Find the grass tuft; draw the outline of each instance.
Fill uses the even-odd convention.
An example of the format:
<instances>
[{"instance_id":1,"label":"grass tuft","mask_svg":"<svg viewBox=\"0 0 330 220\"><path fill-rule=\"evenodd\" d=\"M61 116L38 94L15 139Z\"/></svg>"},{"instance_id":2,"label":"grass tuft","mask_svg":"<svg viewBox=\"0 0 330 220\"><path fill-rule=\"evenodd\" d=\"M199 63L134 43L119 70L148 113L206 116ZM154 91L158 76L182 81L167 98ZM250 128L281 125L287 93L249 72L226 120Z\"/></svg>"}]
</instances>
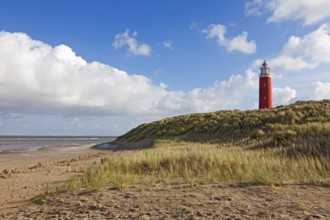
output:
<instances>
[{"instance_id":1,"label":"grass tuft","mask_svg":"<svg viewBox=\"0 0 330 220\"><path fill-rule=\"evenodd\" d=\"M158 140L153 148L140 151L133 154L109 160L105 163L91 168L85 176L73 179L66 184L66 189L72 190L80 188L92 188L97 189L108 185L123 186L121 185L152 184L162 183L167 184L180 184L184 183L193 184L228 183L246 183L269 184L286 182L301 183L311 183L326 182L330 180L330 158L323 158L320 154L316 157L310 157L302 156L295 158L288 157L284 152L288 149L283 148L263 149L254 150L241 148L236 146L205 143L199 143L171 141L166 140L162 141Z\"/></svg>"},{"instance_id":2,"label":"grass tuft","mask_svg":"<svg viewBox=\"0 0 330 220\"><path fill-rule=\"evenodd\" d=\"M285 182L300 183L311 183L330 182L330 99L322 101L300 101L287 106L279 106L270 110L228 111L221 111L210 113L185 115L169 118L138 126L116 140L116 144L120 145L141 143L145 140L150 140L154 143L152 148L141 150L129 155L111 159L89 169L85 176L73 178L58 190L70 191L80 188L97 189L104 186L111 185L121 187L138 184L179 184L184 183L193 184L224 183L248 183L269 184Z\"/></svg>"}]
</instances>

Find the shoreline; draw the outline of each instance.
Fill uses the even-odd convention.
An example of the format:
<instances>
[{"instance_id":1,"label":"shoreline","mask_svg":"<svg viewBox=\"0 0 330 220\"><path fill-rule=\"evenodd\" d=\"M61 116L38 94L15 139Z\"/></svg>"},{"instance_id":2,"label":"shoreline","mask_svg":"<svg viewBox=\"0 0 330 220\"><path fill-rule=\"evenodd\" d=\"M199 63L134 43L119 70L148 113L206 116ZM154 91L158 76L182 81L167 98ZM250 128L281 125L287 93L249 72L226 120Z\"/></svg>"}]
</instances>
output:
<instances>
[{"instance_id":1,"label":"shoreline","mask_svg":"<svg viewBox=\"0 0 330 220\"><path fill-rule=\"evenodd\" d=\"M17 153L29 152L42 150L50 148L69 147L79 147L82 145L86 145L95 146L114 141L118 137L110 136L0 136L0 154Z\"/></svg>"},{"instance_id":2,"label":"shoreline","mask_svg":"<svg viewBox=\"0 0 330 220\"><path fill-rule=\"evenodd\" d=\"M22 167L26 166L29 163L42 162L51 160L64 159L71 156L76 156L80 154L84 154L88 152L94 152L98 151L100 152L105 151L97 148L93 148L98 144L83 144L79 145L74 145L50 147L41 147L36 150L8 150L0 152L0 174L3 169L8 169L8 166L15 168Z\"/></svg>"},{"instance_id":3,"label":"shoreline","mask_svg":"<svg viewBox=\"0 0 330 220\"><path fill-rule=\"evenodd\" d=\"M76 175L82 175L87 172L88 168L93 165L100 163L104 159L108 159L112 157L121 155L128 152L119 151L115 152L111 150L103 150L92 148L95 145L81 145L79 146L67 146L46 148L36 151L0 154L0 186L1 190L0 205L0 211L8 208L19 207L22 203L26 203L36 196L44 193L48 186L52 187L67 180Z\"/></svg>"},{"instance_id":4,"label":"shoreline","mask_svg":"<svg viewBox=\"0 0 330 220\"><path fill-rule=\"evenodd\" d=\"M64 145L48 146L32 148L24 149L10 149L0 150L0 155L3 154L16 154L32 152L45 151L50 151L55 150L59 148L81 148L79 149L85 148L92 149L107 150L114 149L119 146L115 144L112 144L112 142L107 142L103 143L98 143L86 144L68 145ZM104 146L104 147L101 146L105 145Z\"/></svg>"}]
</instances>

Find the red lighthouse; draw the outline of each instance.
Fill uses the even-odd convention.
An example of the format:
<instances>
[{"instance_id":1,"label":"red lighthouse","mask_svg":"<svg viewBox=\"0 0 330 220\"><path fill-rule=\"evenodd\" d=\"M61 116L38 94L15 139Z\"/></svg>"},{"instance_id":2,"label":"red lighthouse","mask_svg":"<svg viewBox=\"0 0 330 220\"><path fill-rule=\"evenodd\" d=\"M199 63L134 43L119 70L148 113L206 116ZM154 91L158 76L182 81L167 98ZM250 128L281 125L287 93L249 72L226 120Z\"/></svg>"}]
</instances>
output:
<instances>
[{"instance_id":1,"label":"red lighthouse","mask_svg":"<svg viewBox=\"0 0 330 220\"><path fill-rule=\"evenodd\" d=\"M270 72L270 69L267 64L265 60L260 68L259 85L259 109L267 108L268 109L272 108L272 84Z\"/></svg>"}]
</instances>

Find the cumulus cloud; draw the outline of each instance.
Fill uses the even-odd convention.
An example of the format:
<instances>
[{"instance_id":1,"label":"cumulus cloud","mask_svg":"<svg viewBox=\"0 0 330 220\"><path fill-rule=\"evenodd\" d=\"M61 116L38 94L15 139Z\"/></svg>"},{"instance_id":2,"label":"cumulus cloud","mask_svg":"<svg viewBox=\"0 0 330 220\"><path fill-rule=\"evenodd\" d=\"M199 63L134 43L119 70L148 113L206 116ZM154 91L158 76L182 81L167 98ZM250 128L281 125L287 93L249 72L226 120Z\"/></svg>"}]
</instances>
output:
<instances>
[{"instance_id":1,"label":"cumulus cloud","mask_svg":"<svg viewBox=\"0 0 330 220\"><path fill-rule=\"evenodd\" d=\"M89 113L94 112L106 114L135 113L143 113L150 112L154 104L166 91L162 88L151 83L150 79L140 75L130 75L125 72L104 64L97 62L88 63L82 58L76 55L69 46L61 45L54 47L39 41L34 40L24 33L16 33L0 32L0 103L2 111L19 112L30 112L41 111L55 113L58 111L66 111L64 112L76 111ZM130 106L136 106L131 109Z\"/></svg>"},{"instance_id":2,"label":"cumulus cloud","mask_svg":"<svg viewBox=\"0 0 330 220\"><path fill-rule=\"evenodd\" d=\"M142 75L131 75L126 72L98 62L87 63L82 57L77 56L71 48L65 45L60 45L53 47L43 42L31 39L26 33L20 33L0 32L0 107L2 114L11 114L17 112L21 114L60 114L69 117L79 117L85 115L120 115L129 116L158 115L158 116L184 113L213 111L224 108L238 107L248 91L256 89L258 83L257 74L249 70L243 75L232 75L228 80L220 81L207 88L198 88L187 92L179 91L169 91L163 83L156 85L148 78Z\"/></svg>"},{"instance_id":3,"label":"cumulus cloud","mask_svg":"<svg viewBox=\"0 0 330 220\"><path fill-rule=\"evenodd\" d=\"M296 36L291 36L285 46L284 45L283 53L295 56L300 55L304 56L305 58L309 59L313 62L320 63L330 63L330 29L329 24L323 24L316 30L308 34L301 38Z\"/></svg>"},{"instance_id":4,"label":"cumulus cloud","mask_svg":"<svg viewBox=\"0 0 330 220\"><path fill-rule=\"evenodd\" d=\"M272 92L273 94L273 106L284 105L286 105L290 103L296 96L296 94L297 94L295 89L291 89L290 87L287 87L283 88L273 88Z\"/></svg>"},{"instance_id":5,"label":"cumulus cloud","mask_svg":"<svg viewBox=\"0 0 330 220\"><path fill-rule=\"evenodd\" d=\"M270 64L273 68L291 72L295 72L300 71L306 69L312 69L316 67L318 65L315 63L309 63L306 61L301 57L293 57L286 55L280 55L276 57L271 59L269 62Z\"/></svg>"},{"instance_id":6,"label":"cumulus cloud","mask_svg":"<svg viewBox=\"0 0 330 220\"><path fill-rule=\"evenodd\" d=\"M130 35L130 33L128 29L123 33L120 33L115 36L115 40L113 44L114 49L118 49L123 47L127 47L128 53L129 55L136 56L150 56L151 54L151 47L147 44L143 43L139 44L136 39L138 34L136 31L131 34L133 35Z\"/></svg>"},{"instance_id":7,"label":"cumulus cloud","mask_svg":"<svg viewBox=\"0 0 330 220\"><path fill-rule=\"evenodd\" d=\"M171 108L176 111L184 113L189 112L206 112L213 111L225 108L228 109L239 105L243 101L245 96L248 91L255 90L258 88L258 78L257 74L248 69L244 75L236 74L238 75L232 75L228 80L215 82L214 85L208 88L197 88L190 91L186 93L180 92L172 93L167 96L160 102L160 106Z\"/></svg>"},{"instance_id":8,"label":"cumulus cloud","mask_svg":"<svg viewBox=\"0 0 330 220\"><path fill-rule=\"evenodd\" d=\"M264 11L268 11L273 14L268 18L268 22L281 22L287 20L296 20L303 21L305 25L311 25L324 20L330 17L330 1L326 0L317 0L313 1L309 0L301 0L297 1L287 0L255 0L249 1L245 4L245 11L247 15L261 15Z\"/></svg>"},{"instance_id":9,"label":"cumulus cloud","mask_svg":"<svg viewBox=\"0 0 330 220\"><path fill-rule=\"evenodd\" d=\"M273 68L277 68L282 71L297 72L306 69L312 69L319 66L321 64L330 64L330 28L329 24L323 24L317 29L309 33L302 37L295 36L291 36L283 47L279 55L269 60L269 62Z\"/></svg>"},{"instance_id":10,"label":"cumulus cloud","mask_svg":"<svg viewBox=\"0 0 330 220\"><path fill-rule=\"evenodd\" d=\"M203 30L202 32L207 35L208 38L214 38L216 39L219 46L225 47L227 51L232 52L236 51L248 54L252 54L256 52L256 45L255 41L249 41L247 40L248 34L247 32L243 32L239 35L231 39L226 37L225 35L227 31L225 26L220 24L210 24L208 28Z\"/></svg>"},{"instance_id":11,"label":"cumulus cloud","mask_svg":"<svg viewBox=\"0 0 330 220\"><path fill-rule=\"evenodd\" d=\"M317 82L313 82L308 91L308 93L306 96L307 99L319 100L326 99L330 99L330 82L325 82L315 81Z\"/></svg>"},{"instance_id":12,"label":"cumulus cloud","mask_svg":"<svg viewBox=\"0 0 330 220\"><path fill-rule=\"evenodd\" d=\"M302 84L306 84L306 80L314 81L316 79L314 74L309 71L318 67L322 68L322 64L330 64L330 28L329 24L322 24L315 30L301 37L295 36L291 36L285 44L278 55L267 60L272 70L272 76L279 77L278 73L282 73L280 74L282 82L289 83L295 82L300 88ZM309 89L304 91L300 89L297 91L289 87L279 88L273 88L273 100L274 106L279 105L288 104L296 99L312 100L319 99L329 99L330 97L329 93L330 89L329 83L317 81L318 82L313 82ZM260 67L262 60L258 59L251 64L251 67L255 69ZM322 80L328 81L329 78L327 74L323 74ZM293 72L300 72L295 76L288 74Z\"/></svg>"}]
</instances>

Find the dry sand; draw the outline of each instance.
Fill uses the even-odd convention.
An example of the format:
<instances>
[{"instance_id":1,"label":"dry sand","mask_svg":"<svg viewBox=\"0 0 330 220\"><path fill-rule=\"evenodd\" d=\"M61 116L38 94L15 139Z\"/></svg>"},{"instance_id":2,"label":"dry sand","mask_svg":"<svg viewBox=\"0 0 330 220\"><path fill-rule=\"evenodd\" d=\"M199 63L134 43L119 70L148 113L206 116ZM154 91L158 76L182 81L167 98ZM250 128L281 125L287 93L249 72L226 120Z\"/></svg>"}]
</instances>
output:
<instances>
[{"instance_id":1,"label":"dry sand","mask_svg":"<svg viewBox=\"0 0 330 220\"><path fill-rule=\"evenodd\" d=\"M46 149L34 152L9 154L0 154L0 219L330 219L330 186L297 185L277 186L258 186L224 187L219 185L199 186L195 187L185 186L140 186L117 189L107 187L97 192L87 192L83 190L76 193L63 194L32 202L31 198L45 191L47 184L52 185L66 180L72 176L85 173L88 166L100 162L102 158L109 158L130 153L129 151L102 151L82 146L81 147Z\"/></svg>"},{"instance_id":2,"label":"dry sand","mask_svg":"<svg viewBox=\"0 0 330 220\"><path fill-rule=\"evenodd\" d=\"M90 146L81 146L77 147L44 148L38 151L15 153L0 153L0 196L0 211L12 207L20 206L22 202L24 202L45 191L48 185L50 186L67 180L74 175L80 175L86 172L88 167L98 162L103 158L107 158L124 153L125 152L119 152L115 153L111 151L103 151L95 149L91 149Z\"/></svg>"}]
</instances>

